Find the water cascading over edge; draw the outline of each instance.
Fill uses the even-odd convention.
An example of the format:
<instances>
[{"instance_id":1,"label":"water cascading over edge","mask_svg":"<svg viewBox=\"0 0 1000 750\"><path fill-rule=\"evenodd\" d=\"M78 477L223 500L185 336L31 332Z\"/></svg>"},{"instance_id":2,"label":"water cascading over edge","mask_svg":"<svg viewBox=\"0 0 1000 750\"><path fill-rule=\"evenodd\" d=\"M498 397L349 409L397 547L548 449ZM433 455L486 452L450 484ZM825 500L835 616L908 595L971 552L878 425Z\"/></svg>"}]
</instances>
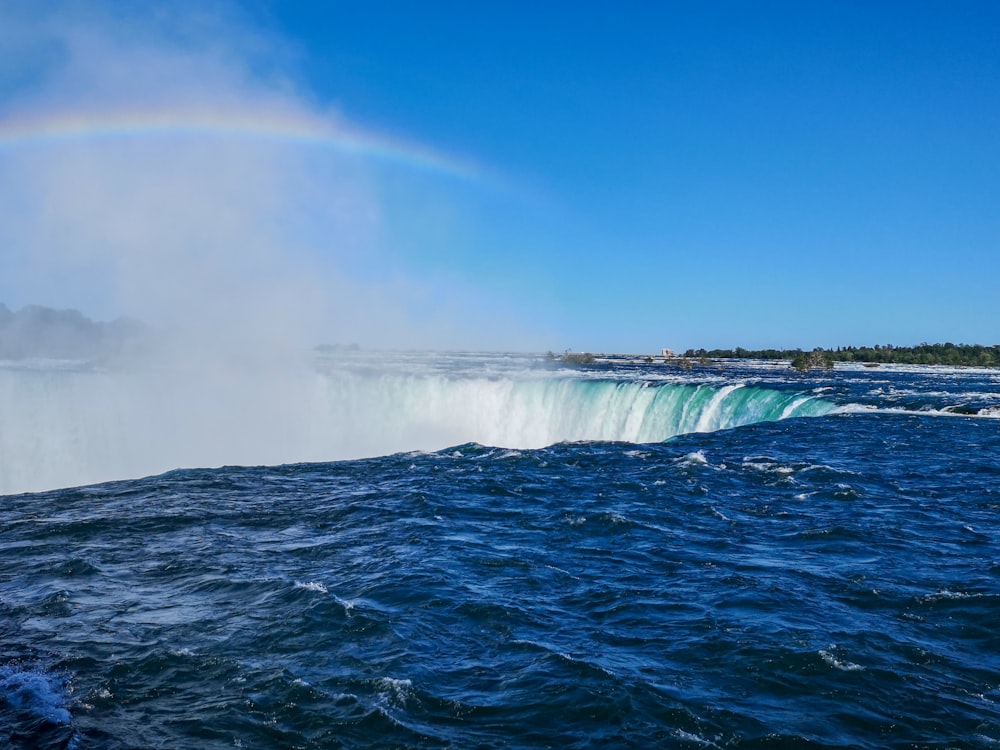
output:
<instances>
[{"instance_id":1,"label":"water cascading over edge","mask_svg":"<svg viewBox=\"0 0 1000 750\"><path fill-rule=\"evenodd\" d=\"M830 413L836 406L811 394L739 384L662 383L565 377L486 377L341 371L272 374L203 372L192 378L169 371L124 372L64 369L30 370L0 368L0 495L157 474L175 468L332 461L414 450L435 450L470 442L491 446L530 449L567 441L658 442L679 434L726 429L757 422Z\"/></svg>"}]
</instances>

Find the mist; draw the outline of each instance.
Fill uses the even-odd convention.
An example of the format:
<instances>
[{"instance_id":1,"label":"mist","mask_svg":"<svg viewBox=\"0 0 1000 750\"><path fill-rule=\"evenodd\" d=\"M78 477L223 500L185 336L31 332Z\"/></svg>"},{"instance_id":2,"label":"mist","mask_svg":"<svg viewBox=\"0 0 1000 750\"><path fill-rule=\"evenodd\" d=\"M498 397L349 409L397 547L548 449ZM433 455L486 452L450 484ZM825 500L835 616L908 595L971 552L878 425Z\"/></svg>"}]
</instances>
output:
<instances>
[{"instance_id":1,"label":"mist","mask_svg":"<svg viewBox=\"0 0 1000 750\"><path fill-rule=\"evenodd\" d=\"M8 314L34 305L75 310L101 326L124 316L142 322L144 346L130 347L127 356L88 357L84 343L66 340L73 331L94 331L83 324L59 329L60 352L78 362L41 364L31 359L33 333L10 339L6 362L0 362L1 494L141 476L181 467L329 460L404 448L438 447L448 429L433 439L404 424L390 439L362 446L351 436L366 419L351 412L350 391L336 390L314 370L316 344L358 344L366 349L503 349L524 341L511 313L487 291L449 278L409 274L386 240L391 221L381 188L400 169L420 194L447 197L449 176L417 166L381 162L376 149L337 148L339 136L379 145L380 139L295 84L296 50L243 22L236 8L217 4L211 12L183 4L143 11L63 2L41 15L30 3L4 3L0 13L0 266L0 300ZM287 122L331 135L327 142L282 136Z\"/></svg>"},{"instance_id":2,"label":"mist","mask_svg":"<svg viewBox=\"0 0 1000 750\"><path fill-rule=\"evenodd\" d=\"M280 355L322 342L357 343L367 347L444 348L489 348L517 341L510 316L490 303L469 307L470 300L490 298L483 290L406 271L385 238L389 221L380 189L393 170L418 168L380 163L377 157L334 147L339 133L375 138L294 84L295 54L283 41L241 24L238 12L221 4L211 13L180 5L146 16L117 9L115 14L69 3L42 20L7 4L0 11L0 35L10 51L0 59L12 92L0 109L7 130L53 130L51 138L0 137L0 301L14 307L32 304L76 308L96 319L133 316L176 336L182 347L212 351L219 347ZM329 131L333 146L281 137L280 127L292 121ZM416 191L448 178L428 173L413 179ZM130 126L138 118L169 123L160 130ZM276 133L254 134L252 124L265 123ZM89 133L87 122L114 123ZM488 322L500 312L502 327ZM224 123L212 132L204 123ZM190 121L197 127L168 127Z\"/></svg>"}]
</instances>

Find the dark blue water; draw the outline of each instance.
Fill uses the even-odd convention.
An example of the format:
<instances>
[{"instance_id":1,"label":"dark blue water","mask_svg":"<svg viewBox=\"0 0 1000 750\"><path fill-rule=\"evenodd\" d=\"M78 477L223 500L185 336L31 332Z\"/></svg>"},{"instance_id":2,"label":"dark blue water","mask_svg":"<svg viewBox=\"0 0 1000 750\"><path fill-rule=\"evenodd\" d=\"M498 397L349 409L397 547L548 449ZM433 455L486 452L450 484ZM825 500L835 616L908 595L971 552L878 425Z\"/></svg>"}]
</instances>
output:
<instances>
[{"instance_id":1,"label":"dark blue water","mask_svg":"<svg viewBox=\"0 0 1000 750\"><path fill-rule=\"evenodd\" d=\"M433 453L400 454L350 462L178 471L146 479L0 498L0 746L20 748L633 747L983 748L1000 746L1000 426L998 374L955 371L839 372L800 379L761 370L752 377L824 397L846 410L676 437L663 443L571 442L531 451L466 444Z\"/></svg>"}]
</instances>

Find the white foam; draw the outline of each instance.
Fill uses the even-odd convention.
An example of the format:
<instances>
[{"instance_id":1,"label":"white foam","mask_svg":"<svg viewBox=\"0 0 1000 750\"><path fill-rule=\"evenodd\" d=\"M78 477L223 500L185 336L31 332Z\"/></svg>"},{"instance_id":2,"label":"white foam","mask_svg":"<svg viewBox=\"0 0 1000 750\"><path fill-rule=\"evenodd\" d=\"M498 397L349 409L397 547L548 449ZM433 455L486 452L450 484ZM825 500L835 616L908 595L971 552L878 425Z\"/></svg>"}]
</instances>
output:
<instances>
[{"instance_id":1,"label":"white foam","mask_svg":"<svg viewBox=\"0 0 1000 750\"><path fill-rule=\"evenodd\" d=\"M829 651L824 649L818 652L824 662L837 669L843 671L862 671L866 668L860 665L838 659Z\"/></svg>"},{"instance_id":2,"label":"white foam","mask_svg":"<svg viewBox=\"0 0 1000 750\"><path fill-rule=\"evenodd\" d=\"M956 600L972 598L978 598L983 595L979 593L962 592L943 589L931 594L921 597L921 601L952 600Z\"/></svg>"},{"instance_id":3,"label":"white foam","mask_svg":"<svg viewBox=\"0 0 1000 750\"><path fill-rule=\"evenodd\" d=\"M575 580L580 580L580 578L559 567L547 564L546 563L545 567L563 574Z\"/></svg>"},{"instance_id":4,"label":"white foam","mask_svg":"<svg viewBox=\"0 0 1000 750\"><path fill-rule=\"evenodd\" d=\"M683 741L690 742L708 747L718 748L720 746L714 742L699 735L695 734L679 729L675 729L673 733L675 737Z\"/></svg>"},{"instance_id":5,"label":"white foam","mask_svg":"<svg viewBox=\"0 0 1000 750\"><path fill-rule=\"evenodd\" d=\"M341 606L343 607L348 616L355 607L356 602L353 600L345 600L335 595L333 595L334 600Z\"/></svg>"},{"instance_id":6,"label":"white foam","mask_svg":"<svg viewBox=\"0 0 1000 750\"><path fill-rule=\"evenodd\" d=\"M650 457L652 455L648 451L636 450L629 450L625 451L625 455L631 457L645 459Z\"/></svg>"},{"instance_id":7,"label":"white foam","mask_svg":"<svg viewBox=\"0 0 1000 750\"><path fill-rule=\"evenodd\" d=\"M689 453L677 460L677 463L682 466L699 465L707 465L708 461L703 451L699 450L694 452Z\"/></svg>"},{"instance_id":8,"label":"white foam","mask_svg":"<svg viewBox=\"0 0 1000 750\"><path fill-rule=\"evenodd\" d=\"M802 468L800 471L804 473L823 470L826 471L836 472L844 474L855 474L855 472L839 469L835 469L831 466L824 464L811 464Z\"/></svg>"},{"instance_id":9,"label":"white foam","mask_svg":"<svg viewBox=\"0 0 1000 750\"><path fill-rule=\"evenodd\" d=\"M995 418L1000 417L1000 407L984 407L973 413L967 413L954 410L954 407L916 409L901 407L881 407L865 404L850 404L838 408L838 413L873 413L941 417L964 418Z\"/></svg>"},{"instance_id":10,"label":"white foam","mask_svg":"<svg viewBox=\"0 0 1000 750\"><path fill-rule=\"evenodd\" d=\"M409 679L400 679L388 677L382 677L376 681L379 688L383 695L391 700L398 705L404 703L412 692L412 681Z\"/></svg>"},{"instance_id":11,"label":"white foam","mask_svg":"<svg viewBox=\"0 0 1000 750\"><path fill-rule=\"evenodd\" d=\"M315 581L301 582L295 581L295 588L299 588L324 594L328 593L328 589L324 584Z\"/></svg>"},{"instance_id":12,"label":"white foam","mask_svg":"<svg viewBox=\"0 0 1000 750\"><path fill-rule=\"evenodd\" d=\"M754 457L752 458L744 458L743 465L746 468L766 473L773 473L783 475L789 475L795 473L795 468L785 465L766 457Z\"/></svg>"},{"instance_id":13,"label":"white foam","mask_svg":"<svg viewBox=\"0 0 1000 750\"><path fill-rule=\"evenodd\" d=\"M780 418L783 419L789 418L795 414L799 408L812 399L812 396L803 396L792 401L784 408Z\"/></svg>"}]
</instances>

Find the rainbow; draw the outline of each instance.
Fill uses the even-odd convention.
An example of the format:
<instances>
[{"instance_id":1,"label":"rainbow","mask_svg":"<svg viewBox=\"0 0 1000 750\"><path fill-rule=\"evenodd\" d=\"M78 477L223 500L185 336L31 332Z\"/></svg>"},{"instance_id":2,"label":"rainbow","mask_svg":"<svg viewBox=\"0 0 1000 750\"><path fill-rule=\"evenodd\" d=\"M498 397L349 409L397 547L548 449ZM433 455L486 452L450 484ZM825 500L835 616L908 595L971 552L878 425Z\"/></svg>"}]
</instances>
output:
<instances>
[{"instance_id":1,"label":"rainbow","mask_svg":"<svg viewBox=\"0 0 1000 750\"><path fill-rule=\"evenodd\" d=\"M56 143L122 139L140 137L203 137L252 139L330 149L342 154L400 164L410 168L436 173L464 180L479 181L483 179L481 171L473 165L416 144L343 126L326 119L300 112L231 111L202 109L140 112L67 112L4 118L0 120L0 151Z\"/></svg>"}]
</instances>

